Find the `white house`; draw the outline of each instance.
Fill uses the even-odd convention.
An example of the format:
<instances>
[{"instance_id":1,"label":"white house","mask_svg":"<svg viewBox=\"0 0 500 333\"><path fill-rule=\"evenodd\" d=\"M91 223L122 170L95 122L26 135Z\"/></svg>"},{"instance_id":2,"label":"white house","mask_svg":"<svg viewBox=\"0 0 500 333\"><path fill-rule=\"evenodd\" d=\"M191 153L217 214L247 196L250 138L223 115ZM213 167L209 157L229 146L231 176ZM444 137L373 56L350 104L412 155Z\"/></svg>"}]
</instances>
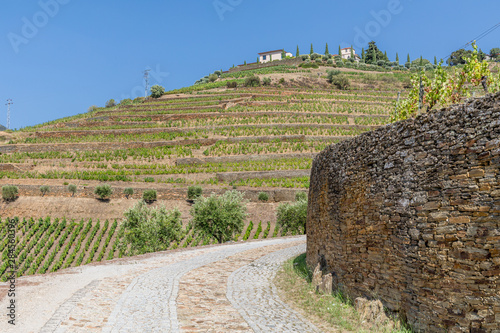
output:
<instances>
[{"instance_id":1,"label":"white house","mask_svg":"<svg viewBox=\"0 0 500 333\"><path fill-rule=\"evenodd\" d=\"M351 47L349 47L341 49L341 55L342 59L350 59L351 57ZM359 60L360 59L359 55L356 54L354 48L352 48L352 53L354 56L355 60Z\"/></svg>"},{"instance_id":2,"label":"white house","mask_svg":"<svg viewBox=\"0 0 500 333\"><path fill-rule=\"evenodd\" d=\"M268 52L258 53L259 57L259 62L261 63L265 63L271 61L278 60L282 60L282 53L284 52L284 48L279 50L269 51ZM286 57L291 57L293 56L290 52L285 52Z\"/></svg>"}]
</instances>

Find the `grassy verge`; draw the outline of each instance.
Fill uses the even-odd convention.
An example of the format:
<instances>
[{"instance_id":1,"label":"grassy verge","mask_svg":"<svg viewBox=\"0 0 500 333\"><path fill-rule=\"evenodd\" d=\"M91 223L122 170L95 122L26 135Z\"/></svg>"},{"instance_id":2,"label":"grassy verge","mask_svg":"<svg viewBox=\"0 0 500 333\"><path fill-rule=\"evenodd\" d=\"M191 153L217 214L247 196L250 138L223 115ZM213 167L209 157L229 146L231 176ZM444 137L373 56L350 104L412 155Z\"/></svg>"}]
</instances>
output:
<instances>
[{"instance_id":1,"label":"grassy verge","mask_svg":"<svg viewBox=\"0 0 500 333\"><path fill-rule=\"evenodd\" d=\"M375 332L408 333L412 332L399 322L391 321L375 326L365 322L362 322L351 301L340 293L335 293L331 295L323 295L317 294L311 284L312 273L308 268L306 264L306 255L303 254L286 262L278 273L276 277L275 285L280 289L283 299L301 312L319 328L326 332L338 332L339 330L343 332Z\"/></svg>"}]
</instances>

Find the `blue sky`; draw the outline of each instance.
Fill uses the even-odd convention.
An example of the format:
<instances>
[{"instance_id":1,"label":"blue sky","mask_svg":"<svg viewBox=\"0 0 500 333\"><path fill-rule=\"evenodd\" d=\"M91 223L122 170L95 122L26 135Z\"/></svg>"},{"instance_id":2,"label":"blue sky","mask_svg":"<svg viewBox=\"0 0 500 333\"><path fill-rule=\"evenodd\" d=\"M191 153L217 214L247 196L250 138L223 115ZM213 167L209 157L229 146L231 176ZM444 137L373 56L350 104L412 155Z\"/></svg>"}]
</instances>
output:
<instances>
[{"instance_id":1,"label":"blue sky","mask_svg":"<svg viewBox=\"0 0 500 333\"><path fill-rule=\"evenodd\" d=\"M363 47L364 40L371 39L393 60L397 51L402 62L409 52L413 60L421 55L429 59L445 57L499 21L500 4L499 0L465 1L394 0L322 1L309 2L292 0L186 0L182 1L82 0L49 0L33 1L3 0L0 22L0 123L5 125L7 112L6 99L13 98L11 128L18 128L84 112L91 105L103 106L108 99L120 100L127 97L134 97L144 94L143 70L152 68L151 84L159 83L168 90L190 85L199 78L216 70L247 62L255 62L258 52L284 48L294 54L298 44L302 53L308 53L312 42L317 53L324 53L325 43L329 44L330 53L336 53L339 45ZM477 43L485 52L500 45L500 27Z\"/></svg>"}]
</instances>

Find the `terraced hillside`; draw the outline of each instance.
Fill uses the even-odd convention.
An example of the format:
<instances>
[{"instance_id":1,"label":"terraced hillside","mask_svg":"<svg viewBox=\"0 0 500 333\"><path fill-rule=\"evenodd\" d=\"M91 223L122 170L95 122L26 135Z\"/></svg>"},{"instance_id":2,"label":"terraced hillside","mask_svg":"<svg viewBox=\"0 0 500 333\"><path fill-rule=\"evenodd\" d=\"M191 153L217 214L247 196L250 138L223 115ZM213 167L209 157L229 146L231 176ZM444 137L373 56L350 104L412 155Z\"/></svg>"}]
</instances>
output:
<instances>
[{"instance_id":1,"label":"terraced hillside","mask_svg":"<svg viewBox=\"0 0 500 333\"><path fill-rule=\"evenodd\" d=\"M214 83L201 84L169 92L157 99L123 101L119 105L49 122L0 135L0 184L18 185L20 198L12 203L1 202L2 216L19 216L17 256L21 261L19 275L49 272L62 268L127 255L118 249L122 208L133 201L125 199L124 188L134 188L133 199L141 198L144 190L153 188L158 190L158 202L177 202L183 205L184 239L178 243L171 244L171 248L210 244L215 240L202 238L193 232L187 222L189 206L185 201L188 185L202 185L205 194L235 188L245 192L252 206L244 231L235 240L258 239L281 236L273 218L277 202L293 200L296 191L305 191L309 186L309 175L314 155L330 145L388 123L397 95L408 83L409 75L405 73L380 73L345 70L341 73L350 81L350 90L337 90L326 80L326 67L306 70L291 66L278 66L273 68L227 73ZM94 187L104 182L110 184L114 191L109 202L95 201ZM258 87L243 87L244 78L253 74L272 79L270 85ZM0 250L6 256L6 232L4 228ZM269 203L258 202L259 192L267 192ZM43 197L39 188L47 184L51 189ZM228 81L237 81L238 88L225 88ZM68 184L77 185L75 195L68 191ZM38 215L34 217L33 207L39 207ZM50 211L46 203L54 198ZM3 265L0 269L0 279L4 277ZM119 212L111 216L112 207ZM50 215L54 218L38 219Z\"/></svg>"},{"instance_id":2,"label":"terraced hillside","mask_svg":"<svg viewBox=\"0 0 500 333\"><path fill-rule=\"evenodd\" d=\"M63 185L64 182L84 184L91 187L100 182L113 182L116 187L144 186L145 182L153 182L160 192L173 187L168 184L179 184L185 187L191 184L214 185L221 187L231 185L237 186L291 188L305 188L309 185L307 176L313 154L332 144L387 123L398 91L402 90L402 84L393 73L379 73L347 72L355 89L342 91L333 89L321 75L326 69L284 73L268 73L275 83L268 87L251 88L239 87L235 89L219 88L203 90L203 84L184 89L184 93L168 93L159 99L137 100L129 104L106 108L28 128L14 133L8 139L8 144L0 146L0 175L3 183ZM283 84L277 83L280 77L286 78ZM376 77L375 84L365 83ZM227 73L221 83L230 79Z\"/></svg>"}]
</instances>

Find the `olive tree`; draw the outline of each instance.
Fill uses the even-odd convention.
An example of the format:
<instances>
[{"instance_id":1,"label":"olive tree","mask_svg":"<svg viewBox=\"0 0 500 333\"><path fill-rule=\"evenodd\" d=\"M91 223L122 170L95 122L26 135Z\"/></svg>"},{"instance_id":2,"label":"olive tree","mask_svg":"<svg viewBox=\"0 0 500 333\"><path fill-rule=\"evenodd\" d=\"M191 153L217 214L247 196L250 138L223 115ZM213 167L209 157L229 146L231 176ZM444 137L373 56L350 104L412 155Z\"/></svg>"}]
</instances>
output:
<instances>
[{"instance_id":1,"label":"olive tree","mask_svg":"<svg viewBox=\"0 0 500 333\"><path fill-rule=\"evenodd\" d=\"M181 220L181 214L178 209L168 210L163 206L155 208L147 205L144 200L138 202L124 214L125 218L123 226L125 231L124 239L121 245L123 247L130 245L130 253L134 255L164 250L168 248L171 242L179 242L184 237Z\"/></svg>"},{"instance_id":2,"label":"olive tree","mask_svg":"<svg viewBox=\"0 0 500 333\"><path fill-rule=\"evenodd\" d=\"M213 237L220 243L226 242L231 239L235 233L241 233L244 226L244 221L247 215L246 200L243 199L243 193L232 190L225 193L219 196L213 193L208 197L200 197L195 203L191 209L191 214L193 217L192 222L194 229L204 236Z\"/></svg>"}]
</instances>

